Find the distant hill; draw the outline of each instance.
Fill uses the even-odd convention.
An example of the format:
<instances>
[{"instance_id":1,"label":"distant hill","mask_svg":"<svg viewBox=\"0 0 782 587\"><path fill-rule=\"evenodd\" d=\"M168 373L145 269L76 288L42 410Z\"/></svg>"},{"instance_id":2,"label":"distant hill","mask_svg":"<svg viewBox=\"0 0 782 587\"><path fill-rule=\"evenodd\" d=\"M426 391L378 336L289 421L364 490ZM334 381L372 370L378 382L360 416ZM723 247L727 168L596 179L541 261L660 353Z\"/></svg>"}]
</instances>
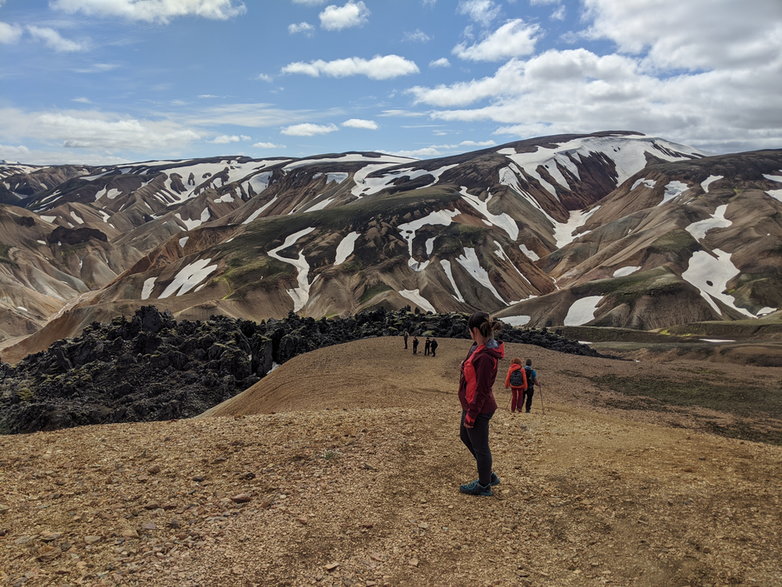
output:
<instances>
[{"instance_id":1,"label":"distant hill","mask_svg":"<svg viewBox=\"0 0 782 587\"><path fill-rule=\"evenodd\" d=\"M231 157L92 167L0 166L3 201L16 203L0 207L0 334L6 338L6 356L17 359L77 332L92 321L105 321L150 303L186 319L205 319L214 314L258 320L295 312L307 317L344 316L375 307L394 309L411 304L425 311L468 312L478 308L497 313L511 324L539 327L582 324L649 329L707 320L759 318L782 308L782 149L708 157L691 148L637 133L608 131L586 135L562 135L525 140L455 156L422 161L370 152L327 154L300 159Z\"/></svg>"}]
</instances>

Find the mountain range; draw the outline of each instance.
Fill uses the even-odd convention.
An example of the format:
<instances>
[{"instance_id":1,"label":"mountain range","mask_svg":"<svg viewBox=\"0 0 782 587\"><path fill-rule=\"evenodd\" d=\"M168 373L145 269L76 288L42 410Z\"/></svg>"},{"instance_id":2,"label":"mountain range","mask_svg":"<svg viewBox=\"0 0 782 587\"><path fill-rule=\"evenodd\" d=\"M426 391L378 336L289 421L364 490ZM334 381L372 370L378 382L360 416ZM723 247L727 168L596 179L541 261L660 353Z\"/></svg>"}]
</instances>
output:
<instances>
[{"instance_id":1,"label":"mountain range","mask_svg":"<svg viewBox=\"0 0 782 587\"><path fill-rule=\"evenodd\" d=\"M590 134L540 137L438 159L419 160L373 152L353 152L297 158L252 159L240 156L99 166L40 166L6 163L0 165L0 332L4 357L21 357L81 331L88 324L131 313L150 303L183 319L203 319L215 314L255 320L285 316L290 312L313 317L342 316L377 307L396 309L406 305L433 312L487 310L516 326L588 325L656 329L705 320L780 320L782 303L782 149L712 156L663 139L626 131L606 131Z\"/></svg>"}]
</instances>

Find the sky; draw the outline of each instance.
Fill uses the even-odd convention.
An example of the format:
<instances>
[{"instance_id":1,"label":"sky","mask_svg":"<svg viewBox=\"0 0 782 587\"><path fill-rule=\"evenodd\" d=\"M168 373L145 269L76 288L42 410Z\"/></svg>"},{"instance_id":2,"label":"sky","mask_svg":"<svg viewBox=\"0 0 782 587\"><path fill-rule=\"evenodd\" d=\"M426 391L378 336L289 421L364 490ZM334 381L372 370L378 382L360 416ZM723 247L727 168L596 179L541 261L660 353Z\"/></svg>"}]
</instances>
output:
<instances>
[{"instance_id":1,"label":"sky","mask_svg":"<svg viewBox=\"0 0 782 587\"><path fill-rule=\"evenodd\" d=\"M300 157L349 151L378 151L425 159L471 151L522 139L562 133L587 133L605 130L633 130L692 146L710 154L782 147L782 0L335 0L0 0L0 159L35 164L101 164L228 155Z\"/></svg>"}]
</instances>

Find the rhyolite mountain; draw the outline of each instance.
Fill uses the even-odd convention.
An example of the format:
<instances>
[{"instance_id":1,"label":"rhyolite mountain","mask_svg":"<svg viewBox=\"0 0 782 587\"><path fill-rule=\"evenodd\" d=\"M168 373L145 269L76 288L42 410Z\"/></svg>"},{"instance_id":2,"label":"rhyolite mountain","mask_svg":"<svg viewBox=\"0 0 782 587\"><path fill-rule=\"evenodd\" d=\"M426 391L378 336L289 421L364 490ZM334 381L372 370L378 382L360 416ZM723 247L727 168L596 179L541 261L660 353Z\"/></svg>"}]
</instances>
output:
<instances>
[{"instance_id":1,"label":"rhyolite mountain","mask_svg":"<svg viewBox=\"0 0 782 587\"><path fill-rule=\"evenodd\" d=\"M0 165L0 255L0 332L12 357L40 350L55 340L76 334L87 324L131 313L149 303L182 319L204 319L214 314L256 320L296 313L317 318L351 314L374 307L397 308L409 305L436 312L486 310L516 325L605 325L650 329L696 321L778 317L782 301L782 149L707 157L692 148L634 132L604 132L585 135L562 135L525 140L450 157L420 160L363 151L298 158L227 157L91 167Z\"/></svg>"}]
</instances>

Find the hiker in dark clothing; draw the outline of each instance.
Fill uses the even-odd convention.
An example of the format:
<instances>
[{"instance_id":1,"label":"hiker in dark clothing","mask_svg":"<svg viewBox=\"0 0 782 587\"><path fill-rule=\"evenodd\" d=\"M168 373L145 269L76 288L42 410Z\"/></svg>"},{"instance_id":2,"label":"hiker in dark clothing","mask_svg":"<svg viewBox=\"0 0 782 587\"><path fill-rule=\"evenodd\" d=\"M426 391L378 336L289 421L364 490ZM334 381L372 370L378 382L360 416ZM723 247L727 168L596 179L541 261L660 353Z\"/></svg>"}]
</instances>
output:
<instances>
[{"instance_id":1,"label":"hiker in dark clothing","mask_svg":"<svg viewBox=\"0 0 782 587\"><path fill-rule=\"evenodd\" d=\"M404 345L404 349L407 350L408 348L408 343L409 333L406 329L403 333Z\"/></svg>"},{"instance_id":2,"label":"hiker in dark clothing","mask_svg":"<svg viewBox=\"0 0 782 587\"><path fill-rule=\"evenodd\" d=\"M432 338L431 341L430 346L431 356L434 357L436 356L436 350L438 346L436 339Z\"/></svg>"},{"instance_id":3,"label":"hiker in dark clothing","mask_svg":"<svg viewBox=\"0 0 782 587\"><path fill-rule=\"evenodd\" d=\"M430 353L431 342L429 338L430 337L426 337L425 342L425 348L424 353L427 357Z\"/></svg>"},{"instance_id":4,"label":"hiker in dark clothing","mask_svg":"<svg viewBox=\"0 0 782 587\"><path fill-rule=\"evenodd\" d=\"M526 390L523 392L522 401L519 405L519 412L521 409L521 403L526 402L525 408L526 414L530 412L532 405L532 400L534 393L534 385L539 382L537 379L537 373L532 367L532 359L527 359L524 369L526 374L527 386Z\"/></svg>"},{"instance_id":5,"label":"hiker in dark clothing","mask_svg":"<svg viewBox=\"0 0 782 587\"><path fill-rule=\"evenodd\" d=\"M499 359L504 358L504 343L495 341L494 334L503 328L499 321L491 319L487 313L479 312L472 315L468 321L468 330L474 342L461 366L459 390L458 394L462 409L460 437L476 461L479 475L478 479L460 486L460 492L471 495L492 496L491 486L499 484L500 480L492 470L493 461L489 445L489 422L497 407L492 388L496 378Z\"/></svg>"},{"instance_id":6,"label":"hiker in dark clothing","mask_svg":"<svg viewBox=\"0 0 782 587\"><path fill-rule=\"evenodd\" d=\"M419 345L419 342L417 336L413 336L412 346L412 350L413 354L417 354L417 350Z\"/></svg>"}]
</instances>

